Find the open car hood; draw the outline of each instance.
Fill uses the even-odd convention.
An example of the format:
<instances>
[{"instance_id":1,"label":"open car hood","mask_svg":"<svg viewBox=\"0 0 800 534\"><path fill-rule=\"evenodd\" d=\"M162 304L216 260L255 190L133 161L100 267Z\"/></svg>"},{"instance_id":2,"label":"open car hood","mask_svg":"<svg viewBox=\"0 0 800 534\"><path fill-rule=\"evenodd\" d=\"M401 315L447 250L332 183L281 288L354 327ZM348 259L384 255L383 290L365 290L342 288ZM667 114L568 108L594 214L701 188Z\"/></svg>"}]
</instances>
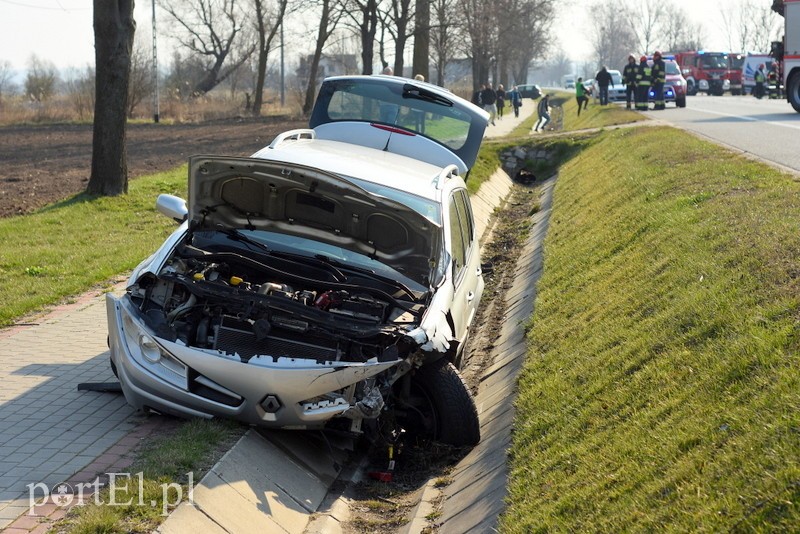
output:
<instances>
[{"instance_id":1,"label":"open car hood","mask_svg":"<svg viewBox=\"0 0 800 534\"><path fill-rule=\"evenodd\" d=\"M194 156L189 159L189 226L195 229L256 229L307 238L362 254L391 267L426 287L430 285L431 273L439 258L442 244L442 230L440 225L402 204L368 192L347 180L319 169L295 164L242 157Z\"/></svg>"}]
</instances>

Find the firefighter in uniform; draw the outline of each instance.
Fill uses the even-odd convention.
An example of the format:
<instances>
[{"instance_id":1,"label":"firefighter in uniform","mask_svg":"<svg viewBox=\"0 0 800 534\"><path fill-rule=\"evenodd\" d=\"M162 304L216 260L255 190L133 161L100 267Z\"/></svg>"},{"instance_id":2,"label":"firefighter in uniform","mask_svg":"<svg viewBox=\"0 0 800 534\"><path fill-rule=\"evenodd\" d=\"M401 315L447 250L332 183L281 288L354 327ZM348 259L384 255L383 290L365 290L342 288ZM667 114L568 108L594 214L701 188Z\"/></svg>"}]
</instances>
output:
<instances>
[{"instance_id":1,"label":"firefighter in uniform","mask_svg":"<svg viewBox=\"0 0 800 534\"><path fill-rule=\"evenodd\" d=\"M770 99L775 99L779 98L779 89L778 74L777 67L775 62L773 62L768 72L766 77L767 81L768 97Z\"/></svg>"},{"instance_id":2,"label":"firefighter in uniform","mask_svg":"<svg viewBox=\"0 0 800 534\"><path fill-rule=\"evenodd\" d=\"M759 99L763 98L764 94L764 86L766 78L764 71L764 64L760 64L754 74L754 80L755 86L753 90L753 95Z\"/></svg>"},{"instance_id":3,"label":"firefighter in uniform","mask_svg":"<svg viewBox=\"0 0 800 534\"><path fill-rule=\"evenodd\" d=\"M648 103L650 86L652 77L651 74L651 69L647 62L647 56L641 56L636 76L636 98L635 109L639 111L647 111L649 107Z\"/></svg>"},{"instance_id":4,"label":"firefighter in uniform","mask_svg":"<svg viewBox=\"0 0 800 534\"><path fill-rule=\"evenodd\" d=\"M635 94L636 88L636 80L637 68L635 56L633 54L629 54L628 58L628 62L625 66L622 73L623 82L626 86L626 108L630 110L632 101L636 100Z\"/></svg>"},{"instance_id":5,"label":"firefighter in uniform","mask_svg":"<svg viewBox=\"0 0 800 534\"><path fill-rule=\"evenodd\" d=\"M654 95L654 110L665 110L664 87L666 80L666 67L659 50L653 53L653 63L651 73Z\"/></svg>"}]
</instances>

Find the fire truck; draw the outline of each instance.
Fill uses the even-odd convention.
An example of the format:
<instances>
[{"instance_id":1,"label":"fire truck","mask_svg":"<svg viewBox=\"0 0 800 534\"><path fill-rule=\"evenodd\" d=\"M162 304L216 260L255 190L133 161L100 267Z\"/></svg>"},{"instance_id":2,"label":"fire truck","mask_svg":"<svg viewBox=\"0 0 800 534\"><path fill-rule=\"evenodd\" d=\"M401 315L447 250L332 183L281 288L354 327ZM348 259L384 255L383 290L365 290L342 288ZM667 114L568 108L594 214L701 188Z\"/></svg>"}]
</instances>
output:
<instances>
[{"instance_id":1,"label":"fire truck","mask_svg":"<svg viewBox=\"0 0 800 534\"><path fill-rule=\"evenodd\" d=\"M780 63L787 100L797 112L800 112L800 0L773 0L772 9L782 15L785 20L785 31L783 41L773 44L778 46L773 46L773 55Z\"/></svg>"},{"instance_id":2,"label":"fire truck","mask_svg":"<svg viewBox=\"0 0 800 534\"><path fill-rule=\"evenodd\" d=\"M720 95L731 90L729 76L729 61L728 54L723 52L694 51L672 52L687 83L687 95L694 95L701 91L711 95Z\"/></svg>"},{"instance_id":3,"label":"fire truck","mask_svg":"<svg viewBox=\"0 0 800 534\"><path fill-rule=\"evenodd\" d=\"M741 53L730 53L729 56L728 77L730 84L730 90L732 95L739 95L744 94L743 77L742 71L746 56Z\"/></svg>"}]
</instances>

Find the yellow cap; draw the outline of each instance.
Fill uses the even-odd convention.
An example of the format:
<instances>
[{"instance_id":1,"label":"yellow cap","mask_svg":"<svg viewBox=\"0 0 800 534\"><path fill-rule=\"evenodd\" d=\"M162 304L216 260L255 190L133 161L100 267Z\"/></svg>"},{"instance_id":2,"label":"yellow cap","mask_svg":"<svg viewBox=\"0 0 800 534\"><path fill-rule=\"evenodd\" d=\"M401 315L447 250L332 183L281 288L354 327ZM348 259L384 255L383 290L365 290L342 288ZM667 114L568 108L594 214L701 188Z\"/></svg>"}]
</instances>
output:
<instances>
[{"instance_id":1,"label":"yellow cap","mask_svg":"<svg viewBox=\"0 0 800 534\"><path fill-rule=\"evenodd\" d=\"M230 279L230 284L234 286L238 286L239 284L243 282L243 279L239 277L235 276L232 276Z\"/></svg>"},{"instance_id":2,"label":"yellow cap","mask_svg":"<svg viewBox=\"0 0 800 534\"><path fill-rule=\"evenodd\" d=\"M194 281L195 280L199 281L200 280L204 280L205 278L204 274L200 272L193 274Z\"/></svg>"}]
</instances>

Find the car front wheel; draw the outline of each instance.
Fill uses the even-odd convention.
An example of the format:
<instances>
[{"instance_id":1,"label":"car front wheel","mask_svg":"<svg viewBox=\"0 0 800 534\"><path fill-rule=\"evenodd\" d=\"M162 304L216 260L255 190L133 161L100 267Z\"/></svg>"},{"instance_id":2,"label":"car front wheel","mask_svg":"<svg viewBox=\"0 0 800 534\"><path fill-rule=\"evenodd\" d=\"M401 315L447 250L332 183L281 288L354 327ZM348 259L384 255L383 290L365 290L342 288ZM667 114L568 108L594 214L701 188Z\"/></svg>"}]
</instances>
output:
<instances>
[{"instance_id":1,"label":"car front wheel","mask_svg":"<svg viewBox=\"0 0 800 534\"><path fill-rule=\"evenodd\" d=\"M676 99L676 105L678 108L682 108L686 107L686 98L684 97L680 97Z\"/></svg>"},{"instance_id":2,"label":"car front wheel","mask_svg":"<svg viewBox=\"0 0 800 534\"><path fill-rule=\"evenodd\" d=\"M404 429L415 437L434 440L454 446L469 446L477 444L480 439L480 431L477 410L472 397L463 379L454 366L444 357L436 361L419 368L410 379L410 390L403 400L398 399L396 409L396 419Z\"/></svg>"},{"instance_id":3,"label":"car front wheel","mask_svg":"<svg viewBox=\"0 0 800 534\"><path fill-rule=\"evenodd\" d=\"M795 111L800 112L800 72L795 72L790 79L787 85L788 89L788 94L787 92L788 99Z\"/></svg>"}]
</instances>

